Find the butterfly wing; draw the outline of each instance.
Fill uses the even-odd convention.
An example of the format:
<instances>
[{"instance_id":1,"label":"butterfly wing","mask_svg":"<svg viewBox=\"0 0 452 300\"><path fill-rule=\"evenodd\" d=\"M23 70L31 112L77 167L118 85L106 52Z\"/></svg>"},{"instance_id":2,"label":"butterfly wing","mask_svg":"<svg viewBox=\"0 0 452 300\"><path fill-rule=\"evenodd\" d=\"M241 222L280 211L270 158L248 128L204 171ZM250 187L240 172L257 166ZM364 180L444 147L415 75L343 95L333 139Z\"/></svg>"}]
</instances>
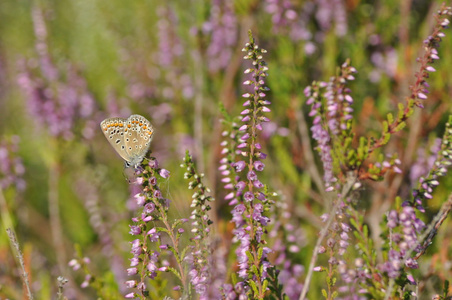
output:
<instances>
[{"instance_id":1,"label":"butterfly wing","mask_svg":"<svg viewBox=\"0 0 452 300\"><path fill-rule=\"evenodd\" d=\"M124 131L126 127L126 119L118 118L108 118L101 122L100 126L101 126L102 131L107 139L111 145L115 150L124 160L129 161L130 159L128 152L127 153L124 138Z\"/></svg>"},{"instance_id":2,"label":"butterfly wing","mask_svg":"<svg viewBox=\"0 0 452 300\"><path fill-rule=\"evenodd\" d=\"M131 115L125 122L124 136L124 140L125 150L127 154L130 159L129 161L130 165L136 166L142 161L149 149L150 145L153 135L154 130L151 124L147 119L142 116L138 115Z\"/></svg>"}]
</instances>

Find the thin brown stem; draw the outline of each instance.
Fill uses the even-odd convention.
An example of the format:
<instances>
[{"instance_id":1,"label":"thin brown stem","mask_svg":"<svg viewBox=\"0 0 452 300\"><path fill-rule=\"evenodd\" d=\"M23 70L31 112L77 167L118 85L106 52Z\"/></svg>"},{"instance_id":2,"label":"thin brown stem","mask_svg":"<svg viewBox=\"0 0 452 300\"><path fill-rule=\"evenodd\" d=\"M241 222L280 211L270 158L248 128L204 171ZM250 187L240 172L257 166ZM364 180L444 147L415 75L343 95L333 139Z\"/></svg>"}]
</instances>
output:
<instances>
[{"instance_id":1,"label":"thin brown stem","mask_svg":"<svg viewBox=\"0 0 452 300\"><path fill-rule=\"evenodd\" d=\"M334 220L334 216L342 202L342 200L346 198L348 194L351 190L353 186L356 181L356 177L353 176L353 175L348 178L346 183L344 185L340 195L336 201L336 202L329 213L330 217L321 231L315 247L313 253L303 288L303 289L300 295L299 300L303 300L307 298L306 297L310 284L312 278L313 272L318 256L321 245L323 241L327 235L330 227Z\"/></svg>"},{"instance_id":2,"label":"thin brown stem","mask_svg":"<svg viewBox=\"0 0 452 300\"><path fill-rule=\"evenodd\" d=\"M59 202L59 194L58 189L60 172L58 163L54 161L49 168L48 195L49 211L49 215L51 227L51 232L56 255L57 262L60 274L64 274L67 259L66 261L63 233L60 215Z\"/></svg>"},{"instance_id":3,"label":"thin brown stem","mask_svg":"<svg viewBox=\"0 0 452 300\"><path fill-rule=\"evenodd\" d=\"M15 235L12 229L11 228L7 228L6 230L10 241L15 250L17 254L18 261L22 271L21 276L22 280L27 292L28 298L28 299L32 300L34 299L31 290L28 278L28 274L26 271L23 255L20 249L20 247Z\"/></svg>"},{"instance_id":4,"label":"thin brown stem","mask_svg":"<svg viewBox=\"0 0 452 300\"><path fill-rule=\"evenodd\" d=\"M298 125L298 129L299 133L302 143L301 143L307 166L307 170L310 174L317 188L324 197L325 186L315 162L314 156L312 150L313 149L311 144L310 137L306 120L301 110L297 110L296 114L296 118Z\"/></svg>"}]
</instances>

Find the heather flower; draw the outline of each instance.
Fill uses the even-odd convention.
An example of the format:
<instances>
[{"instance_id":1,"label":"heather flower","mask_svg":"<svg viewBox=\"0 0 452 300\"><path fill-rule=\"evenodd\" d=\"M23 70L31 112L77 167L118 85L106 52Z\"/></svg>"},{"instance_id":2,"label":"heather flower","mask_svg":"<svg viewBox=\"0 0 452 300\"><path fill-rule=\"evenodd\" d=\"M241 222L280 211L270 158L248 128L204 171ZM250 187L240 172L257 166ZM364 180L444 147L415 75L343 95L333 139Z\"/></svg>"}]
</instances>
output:
<instances>
[{"instance_id":1,"label":"heather flower","mask_svg":"<svg viewBox=\"0 0 452 300\"><path fill-rule=\"evenodd\" d=\"M192 221L192 231L195 235L192 239L191 252L185 259L189 264L189 276L192 284L197 294L199 294L201 299L207 299L209 289L206 287L211 286L212 273L211 270L212 265L211 252L211 248L209 238L210 226L213 222L209 219L208 212L211 208L210 204L214 199L207 195L210 191L202 181L204 174L197 174L192 158L187 151L182 165L186 170L183 178L190 180L188 185L189 189L193 189L192 213L190 218Z\"/></svg>"},{"instance_id":2,"label":"heather flower","mask_svg":"<svg viewBox=\"0 0 452 300\"><path fill-rule=\"evenodd\" d=\"M337 178L334 174L334 169L337 168L338 161L348 156L349 149L340 150L340 158L333 159L332 152L334 148L337 153L347 140L352 138L353 134L350 129L351 127L353 109L351 106L353 103L353 99L350 95L351 91L346 85L347 82L355 79L352 74L356 73L356 69L349 65L348 61L341 66L340 76L331 77L329 83L323 82L315 82L309 87L305 88L304 93L308 99L306 103L311 106L311 110L308 115L313 118L313 125L311 129L313 139L317 141L317 147L323 166L325 187L326 191L332 191Z\"/></svg>"},{"instance_id":3,"label":"heather flower","mask_svg":"<svg viewBox=\"0 0 452 300\"><path fill-rule=\"evenodd\" d=\"M446 174L448 168L452 163L452 151L450 148L452 141L452 131L451 127L452 121L452 117L449 117L444 135L440 143L440 149L438 141L431 149L432 154L436 153L436 157L430 156L427 163L430 168L428 172L425 170L424 176L419 177L418 187L412 191L413 199L409 201L405 201L402 205L406 206L410 205L421 212L425 211L423 202L425 202L432 198L433 191L439 184L438 179ZM416 164L415 168L419 168Z\"/></svg>"},{"instance_id":4,"label":"heather flower","mask_svg":"<svg viewBox=\"0 0 452 300\"><path fill-rule=\"evenodd\" d=\"M268 67L261 57L267 52L256 45L250 33L250 41L243 50L246 54L244 59L252 60L253 68L246 69L245 74L251 74L250 79L246 80L244 85L250 88L250 92L245 93L241 96L246 99L244 104L246 108L241 112L243 124L235 127L240 138L234 141L237 152L247 159L231 162L232 170L237 175L234 179L236 191L234 201L235 207L232 211L233 221L236 226L234 230L234 240L240 243L236 250L237 260L239 268L238 275L246 285L247 280L252 280L258 286L256 297L261 297L265 291L261 289L267 277L267 269L271 266L266 255L258 255L259 250L268 253L271 249L262 247L265 237L265 227L270 222L269 218L263 215L264 207L269 207L266 194L262 192L265 185L259 180L256 171L264 170L264 165L260 160L266 157L261 151L262 146L257 142L258 132L262 130L262 123L269 120L263 115L271 110L267 106L271 103L265 99L268 89L265 85ZM236 153L229 148L224 153ZM250 268L257 265L263 268ZM253 294L256 290L250 290ZM228 194L228 198L233 197ZM247 177L242 179L243 175Z\"/></svg>"},{"instance_id":5,"label":"heather flower","mask_svg":"<svg viewBox=\"0 0 452 300\"><path fill-rule=\"evenodd\" d=\"M191 99L194 94L194 90L191 77L178 66L180 65L184 66L184 54L186 54L183 42L176 29L180 21L176 12L172 6L166 5L161 5L156 8L158 19L157 21L158 51L155 55L155 60L159 63L160 69L156 77L164 82L158 88L158 96L165 99L173 99L180 95L184 99ZM154 120L157 120L157 123L165 121L171 113L171 108L169 105L161 104L155 106L151 111ZM133 93L133 88L130 92Z\"/></svg>"},{"instance_id":6,"label":"heather flower","mask_svg":"<svg viewBox=\"0 0 452 300\"><path fill-rule=\"evenodd\" d=\"M234 11L234 6L230 1L213 0L211 4L209 19L203 24L202 29L205 34L210 34L210 41L207 47L208 65L210 72L216 72L226 68L230 62L237 39L238 33L238 25L237 18Z\"/></svg>"},{"instance_id":7,"label":"heather flower","mask_svg":"<svg viewBox=\"0 0 452 300\"><path fill-rule=\"evenodd\" d=\"M36 44L36 50L38 57L38 62L39 70L32 68L30 62L22 61L19 66L21 71L17 79L19 85L26 95L30 113L39 125L43 127L53 136L57 136L69 140L73 139L75 135L74 129L76 124L82 124L80 133L83 137L88 139L94 137L94 131L93 126L97 126L96 122L92 121L95 109L95 102L93 97L89 92L84 78L80 76L75 67L71 65L66 66L67 70L63 73L54 65L48 49L47 40L47 34L45 22L42 11L35 7L32 13L35 32ZM66 78L65 82L60 78Z\"/></svg>"},{"instance_id":8,"label":"heather flower","mask_svg":"<svg viewBox=\"0 0 452 300\"><path fill-rule=\"evenodd\" d=\"M23 177L25 173L25 168L21 158L18 154L18 147L20 139L18 136L13 136L9 139L3 139L0 143L0 189L6 189L13 186L18 190L24 190L26 185Z\"/></svg>"},{"instance_id":9,"label":"heather flower","mask_svg":"<svg viewBox=\"0 0 452 300\"><path fill-rule=\"evenodd\" d=\"M148 293L146 285L144 282L145 278L153 279L157 276L158 272L164 272L168 271L168 264L159 258L163 255L161 251L172 249L171 253L177 257L180 271L182 260L180 257L179 240L182 233L180 226L185 220L176 220L173 225L169 223L167 212L169 208L169 200L163 197L162 192L160 191L157 178L166 179L169 175L169 171L159 167L158 161L154 158L149 158L148 161L143 161L142 165L136 171L135 175L138 177L134 184L139 184L140 192L135 195L139 210L138 217L132 217L133 224L130 225L130 233L137 238L132 242L131 253L133 257L130 261L130 266L127 270L128 276L140 276L140 280L132 284L133 279L129 280L127 286L135 289L143 296ZM162 234L167 234L170 238L173 244L162 243ZM185 290L185 274L182 272L179 277ZM159 226L149 228L147 224L152 220L152 225L161 224L164 230ZM133 298L138 293L129 293L128 296Z\"/></svg>"}]
</instances>

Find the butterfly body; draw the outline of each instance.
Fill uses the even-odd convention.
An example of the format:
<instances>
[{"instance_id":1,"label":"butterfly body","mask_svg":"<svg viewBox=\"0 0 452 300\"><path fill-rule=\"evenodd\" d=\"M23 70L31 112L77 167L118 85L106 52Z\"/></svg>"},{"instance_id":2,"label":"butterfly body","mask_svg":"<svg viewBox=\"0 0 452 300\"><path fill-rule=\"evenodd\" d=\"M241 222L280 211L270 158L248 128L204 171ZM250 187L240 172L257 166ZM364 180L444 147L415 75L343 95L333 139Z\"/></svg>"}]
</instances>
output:
<instances>
[{"instance_id":1,"label":"butterfly body","mask_svg":"<svg viewBox=\"0 0 452 300\"><path fill-rule=\"evenodd\" d=\"M128 119L118 118L109 118L102 121L100 125L103 133L111 145L115 150L125 161L127 167L132 166L137 167L144 158L149 149L154 130L150 122L142 116L138 115L131 115Z\"/></svg>"}]
</instances>

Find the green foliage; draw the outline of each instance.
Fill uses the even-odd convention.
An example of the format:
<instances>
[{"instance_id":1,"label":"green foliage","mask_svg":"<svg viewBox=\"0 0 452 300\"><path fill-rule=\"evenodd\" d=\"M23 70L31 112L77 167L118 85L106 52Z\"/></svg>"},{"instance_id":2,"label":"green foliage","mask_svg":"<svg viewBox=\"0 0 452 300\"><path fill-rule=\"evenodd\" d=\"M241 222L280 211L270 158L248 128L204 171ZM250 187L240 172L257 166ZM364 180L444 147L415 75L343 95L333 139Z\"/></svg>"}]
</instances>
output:
<instances>
[{"instance_id":1,"label":"green foliage","mask_svg":"<svg viewBox=\"0 0 452 300\"><path fill-rule=\"evenodd\" d=\"M118 299L124 283L118 281L130 263L128 221L135 211L131 169L124 170L120 159L108 145L97 125L105 117L138 113L148 116L156 130L151 148L161 165L175 173L169 180L159 180L164 197L171 200L168 220L175 220L167 229L155 219L146 226L171 236L185 246L178 249L171 246L161 253L175 256L169 263L182 262L190 251L189 225L180 220L190 216L192 194L178 169L180 158L189 147L200 172L204 172L213 192L206 209L213 218L207 222L225 245L227 263L234 262L235 245L228 240L231 236L230 209L223 201L210 202L213 198L223 199L225 195L217 169L221 151L228 147L228 166L242 154L234 152L239 137L233 137L227 146L219 146L222 129L230 136L237 128L241 106L236 103L244 90L242 85L245 66L240 61L240 48L247 39L246 32L252 27L255 40L269 51L267 58L270 69L268 83L271 90L266 97L272 104L271 122L263 129L262 147L268 155L262 181L267 183L265 193L276 190L289 210L307 239L288 259L307 267L320 224L318 216L331 206L321 187L314 186L312 166L317 169L320 179L324 174L317 156L310 162L294 110L300 108L305 116L309 113L301 90L310 82L341 75L339 66L351 56L351 63L359 72L352 86L339 81L334 83L337 88L351 88L353 97L353 120L345 122L343 130L332 137L334 172L343 183L349 171L355 171L360 180L382 181L369 183L352 201L364 203L366 212L344 213L354 228L351 255L358 253L374 275L378 260L385 259L390 246L372 240L376 231L385 240L389 234L388 228L375 228L384 212L379 209L399 209L417 182L411 182L412 165L418 158L418 149L426 146L426 141L439 137L452 144L450 129L443 112L450 111L450 74L452 41L449 30L443 39L435 67L437 73L428 77L431 92L423 103L425 109L415 115L416 103L402 98L413 93L407 88L414 77L416 57L431 29L431 13L437 9L439 1L415 1L407 8L395 1L383 0L377 5L361 1L344 1L344 24L331 12L330 19L321 21L321 9L331 9L330 5L320 6L311 1L288 1L293 7L295 22L284 18L292 12L286 8L279 16L283 22L277 24L265 1L247 0L225 1L221 9L213 9L214 1L193 1L189 2L146 0L132 1L25 1L3 0L0 5L0 133L2 140L11 135L21 136L19 155L24 161L26 187L25 191L4 190L5 204L1 205L2 223L10 217L22 246L32 249L26 264L39 300L53 298L56 290L55 276L68 273L75 292L88 298ZM59 82L73 83L80 79L86 80L82 89L96 100L91 118L68 128L75 136L70 140L52 135L31 111L33 104L20 82L24 77L23 62L35 71L33 84L43 85L40 53L44 44L38 44L32 17L39 9L43 14L49 60L61 74L40 91L45 95ZM2 284L0 298L19 299L23 287L5 234L0 234L0 252L2 256ZM170 290L181 281L180 269L171 267L152 281L149 298L180 297L180 292ZM78 289L86 274L69 271L66 264L74 255L75 247L78 260L85 256L93 258L88 271L93 277L90 288ZM451 189L450 176L441 178L441 185L426 206L426 221L434 214ZM308 298L313 299L342 297L325 289L325 272L316 272L313 277ZM269 278L262 283L270 299L287 299L275 268L269 268ZM228 10L237 21L218 25L228 29L227 36L236 39L222 46L225 38L215 39L212 31ZM385 297L382 284L376 280L368 285L367 298L381 299ZM437 235L434 246L452 254L446 237ZM409 161L400 166L402 175L392 173L398 157ZM239 281L232 266L226 276L234 286ZM75 68L80 78L69 78L66 69ZM51 211L49 198L55 194L57 212ZM340 277L328 278L330 286L340 286ZM448 156L448 145L443 145L438 160ZM228 62L215 71L211 65L223 59ZM61 91L61 100L71 99L71 91ZM437 179L432 172L423 175L428 183ZM263 272L262 266L252 266L252 272L260 276ZM447 299L449 283L446 279L442 297ZM219 46L223 51L214 56L211 46ZM433 253L427 253L421 264L431 260ZM400 191L403 198L385 198ZM262 247L258 247L257 260L263 258ZM345 24L346 28L344 36L337 31ZM426 293L433 293L432 285L426 285ZM298 33L304 34L300 40L291 37ZM407 286L407 281L397 281L398 286ZM257 288L251 283L254 295L258 295ZM443 278L451 278L451 274L444 271ZM60 220L60 228L55 228L55 220ZM382 167L383 162L390 163L390 168ZM271 214L270 206L265 206L265 212ZM303 283L306 274L296 279ZM407 145L415 145L416 149L407 149ZM408 291L398 296L409 297ZM307 25L300 29L291 25ZM257 259L247 253L250 261ZM425 192L420 184L416 189ZM274 253L270 261L281 253Z\"/></svg>"}]
</instances>

